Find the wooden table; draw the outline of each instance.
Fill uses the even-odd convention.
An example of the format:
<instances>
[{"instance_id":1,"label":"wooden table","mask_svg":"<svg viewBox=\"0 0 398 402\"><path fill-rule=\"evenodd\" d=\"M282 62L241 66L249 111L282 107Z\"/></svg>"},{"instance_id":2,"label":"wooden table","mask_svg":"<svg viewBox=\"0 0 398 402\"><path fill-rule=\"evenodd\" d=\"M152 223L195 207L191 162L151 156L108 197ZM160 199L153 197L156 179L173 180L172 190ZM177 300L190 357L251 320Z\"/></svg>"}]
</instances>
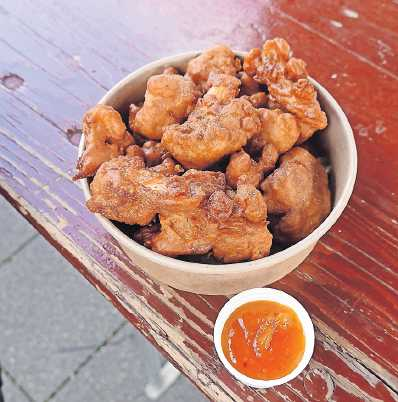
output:
<instances>
[{"instance_id":1,"label":"wooden table","mask_svg":"<svg viewBox=\"0 0 398 402\"><path fill-rule=\"evenodd\" d=\"M113 0L95 1L5 0L0 6L0 191L101 293L204 393L213 400L363 401L398 400L398 97L398 1L381 0L321 1L317 0L281 1L208 0L142 1ZM212 339L213 323L226 298L202 296L175 290L154 282L128 260L84 205L82 190L71 180L80 136L82 114L122 77L139 67L160 57L187 50L203 48L223 41L234 48L246 50L273 36L286 37L297 54L308 62L311 75L329 89L346 112L354 130L359 152L359 174L355 190L348 207L333 229L321 240L311 256L298 269L274 285L296 296L311 313L316 327L316 349L311 363L300 376L288 384L265 391L253 390L238 383L222 367L215 354Z\"/></svg>"}]
</instances>

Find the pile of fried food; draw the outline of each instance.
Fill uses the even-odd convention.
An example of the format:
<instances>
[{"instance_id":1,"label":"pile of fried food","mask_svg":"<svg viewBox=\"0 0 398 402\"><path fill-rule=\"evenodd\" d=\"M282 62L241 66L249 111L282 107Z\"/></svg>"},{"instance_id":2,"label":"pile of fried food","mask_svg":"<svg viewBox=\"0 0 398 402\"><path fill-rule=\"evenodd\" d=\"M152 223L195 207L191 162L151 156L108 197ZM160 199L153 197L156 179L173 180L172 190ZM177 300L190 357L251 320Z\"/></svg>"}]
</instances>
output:
<instances>
[{"instance_id":1,"label":"pile of fried food","mask_svg":"<svg viewBox=\"0 0 398 402\"><path fill-rule=\"evenodd\" d=\"M316 90L308 78L305 61L292 57L290 46L284 39L277 38L265 42L262 49L252 49L241 61L228 47L219 45L190 60L184 76L171 66L149 79L143 104L130 106L127 128L119 112L109 106L97 105L85 114L83 124L85 149L78 161L76 179L93 177L90 185L91 197L87 203L88 209L112 220L135 226L134 239L157 252L169 256L203 255L211 253L217 261L227 263L258 259L268 255L273 241L288 246L307 236L326 218L331 208L331 196L326 172L320 161L301 145L317 131L327 127L327 119L318 102Z\"/></svg>"}]
</instances>

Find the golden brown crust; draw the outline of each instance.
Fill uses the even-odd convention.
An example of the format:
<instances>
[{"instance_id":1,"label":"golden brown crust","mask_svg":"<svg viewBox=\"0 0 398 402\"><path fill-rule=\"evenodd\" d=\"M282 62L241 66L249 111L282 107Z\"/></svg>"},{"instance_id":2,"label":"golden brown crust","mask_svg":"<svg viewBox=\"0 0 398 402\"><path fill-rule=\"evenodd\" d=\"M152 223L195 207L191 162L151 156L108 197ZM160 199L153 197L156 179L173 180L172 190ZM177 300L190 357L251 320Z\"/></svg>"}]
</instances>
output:
<instances>
[{"instance_id":1,"label":"golden brown crust","mask_svg":"<svg viewBox=\"0 0 398 402\"><path fill-rule=\"evenodd\" d=\"M147 243L153 250L166 255L172 256L198 254L204 254L212 250L215 257L223 262L228 263L260 258L268 254L271 246L272 236L267 228L265 203L260 192L251 186L243 186L238 188L237 194L232 198L223 191L219 190L214 192L199 208L178 212L160 213L161 231L154 234Z\"/></svg>"},{"instance_id":2,"label":"golden brown crust","mask_svg":"<svg viewBox=\"0 0 398 402\"><path fill-rule=\"evenodd\" d=\"M96 105L85 113L83 120L83 130L85 146L85 150L79 159L76 168L77 172L73 179L75 180L87 177L93 176L102 163L123 154L128 146L135 143L133 137L127 132L126 127L119 113L110 106L102 105Z\"/></svg>"},{"instance_id":3,"label":"golden brown crust","mask_svg":"<svg viewBox=\"0 0 398 402\"><path fill-rule=\"evenodd\" d=\"M162 144L184 167L202 169L211 165L228 155L241 149L254 134L260 130L260 121L256 110L246 99L236 98L239 90L239 80L233 77L224 75L212 75L209 80L212 86L203 98L199 100L198 104L185 123L181 125L173 125L166 128L162 140Z\"/></svg>"},{"instance_id":4,"label":"golden brown crust","mask_svg":"<svg viewBox=\"0 0 398 402\"><path fill-rule=\"evenodd\" d=\"M164 128L169 125L182 122L193 109L196 103L199 93L192 81L179 75L173 74L163 74L150 77L148 81L144 104L142 108L137 112L133 121L133 127L134 131L150 139L161 139Z\"/></svg>"},{"instance_id":5,"label":"golden brown crust","mask_svg":"<svg viewBox=\"0 0 398 402\"><path fill-rule=\"evenodd\" d=\"M316 91L313 85L309 81L306 69L306 63L302 60L291 57L291 52L289 44L283 39L277 38L265 42L261 51L258 49L252 49L245 58L244 63L244 71L258 82L267 85L269 91L271 104L293 114L297 120L297 124L300 130L300 134L297 143L302 143L314 134L314 132L327 126L327 119L325 114L321 109L317 97Z\"/></svg>"},{"instance_id":6,"label":"golden brown crust","mask_svg":"<svg viewBox=\"0 0 398 402\"><path fill-rule=\"evenodd\" d=\"M110 219L130 224L146 225L161 211L189 209L197 207L204 197L208 197L214 191L225 188L225 178L223 173L217 172L206 172L188 171L182 176L174 176L176 166L172 160L167 159L160 165L147 169L143 159L139 157L121 156L104 163L98 171L90 186L92 196L87 202L87 207L93 212L99 213Z\"/></svg>"},{"instance_id":7,"label":"golden brown crust","mask_svg":"<svg viewBox=\"0 0 398 402\"><path fill-rule=\"evenodd\" d=\"M295 147L282 157L280 167L267 177L261 185L267 205L269 214L274 215L272 228L275 239L282 243L289 244L301 240L313 231L325 218L331 211L331 197L328 185L328 179L325 169L318 160L302 147Z\"/></svg>"},{"instance_id":8,"label":"golden brown crust","mask_svg":"<svg viewBox=\"0 0 398 402\"><path fill-rule=\"evenodd\" d=\"M232 155L226 169L226 176L227 184L233 188L236 188L240 184L250 184L257 188L265 173L267 173L274 168L278 158L278 153L275 147L271 144L267 144L262 148L262 153L258 162L252 159L249 154L242 150Z\"/></svg>"},{"instance_id":9,"label":"golden brown crust","mask_svg":"<svg viewBox=\"0 0 398 402\"><path fill-rule=\"evenodd\" d=\"M186 76L190 77L195 84L199 85L202 89L204 91L208 89L208 83L207 83L210 73L218 73L236 76L237 72L241 70L241 64L239 59L235 55L229 47L223 45L219 45L205 51L200 55L190 61L187 67Z\"/></svg>"},{"instance_id":10,"label":"golden brown crust","mask_svg":"<svg viewBox=\"0 0 398 402\"><path fill-rule=\"evenodd\" d=\"M251 138L248 147L250 152L258 152L263 148L265 144L272 144L276 148L278 153L282 154L286 152L294 146L298 139L300 134L297 125L295 117L289 113L284 113L278 109L271 110L261 108L263 109L259 109L259 115L262 126L260 131Z\"/></svg>"}]
</instances>

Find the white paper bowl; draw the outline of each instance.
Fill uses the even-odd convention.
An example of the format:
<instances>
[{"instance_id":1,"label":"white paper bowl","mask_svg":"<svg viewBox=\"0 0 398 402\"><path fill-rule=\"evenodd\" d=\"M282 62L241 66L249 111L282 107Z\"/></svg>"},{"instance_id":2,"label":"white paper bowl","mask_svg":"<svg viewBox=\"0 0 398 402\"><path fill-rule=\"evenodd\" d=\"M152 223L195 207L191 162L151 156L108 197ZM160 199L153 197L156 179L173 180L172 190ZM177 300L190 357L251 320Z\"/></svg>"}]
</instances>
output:
<instances>
[{"instance_id":1,"label":"white paper bowl","mask_svg":"<svg viewBox=\"0 0 398 402\"><path fill-rule=\"evenodd\" d=\"M302 372L309 362L313 353L314 347L314 328L309 315L302 305L293 297L282 291L270 288L253 288L240 293L230 299L223 307L220 311L216 320L214 330L214 342L217 353L221 361L226 368L236 379L249 386L257 388L267 388L283 384L298 376ZM276 302L288 306L296 313L302 325L305 338L305 347L302 359L293 371L287 375L278 379L268 380L260 380L249 377L241 373L232 366L226 357L223 352L221 341L222 332L226 321L237 308L247 303L262 300Z\"/></svg>"},{"instance_id":2,"label":"white paper bowl","mask_svg":"<svg viewBox=\"0 0 398 402\"><path fill-rule=\"evenodd\" d=\"M231 264L215 265L187 262L153 252L128 237L109 220L97 213L97 218L108 232L114 237L131 260L151 276L159 281L179 289L202 294L233 294L246 289L267 285L281 278L293 270L306 258L322 235L326 233L336 221L343 211L351 195L355 181L357 168L357 152L351 127L343 111L328 91L315 81L311 80L318 90L318 97L328 117L329 124L321 136L329 155L332 168L332 184L334 196L333 208L330 214L320 226L304 239L292 246L271 256L253 261ZM110 105L121 112L127 112L129 104L143 101L147 80L153 75L161 72L165 66L174 66L184 71L189 60L198 55L198 50L158 60L142 67L127 76L106 93L99 103ZM87 179L81 180L86 200L91 197ZM82 136L79 148L79 157L84 149L84 140ZM243 57L245 53L236 51L237 56Z\"/></svg>"}]
</instances>

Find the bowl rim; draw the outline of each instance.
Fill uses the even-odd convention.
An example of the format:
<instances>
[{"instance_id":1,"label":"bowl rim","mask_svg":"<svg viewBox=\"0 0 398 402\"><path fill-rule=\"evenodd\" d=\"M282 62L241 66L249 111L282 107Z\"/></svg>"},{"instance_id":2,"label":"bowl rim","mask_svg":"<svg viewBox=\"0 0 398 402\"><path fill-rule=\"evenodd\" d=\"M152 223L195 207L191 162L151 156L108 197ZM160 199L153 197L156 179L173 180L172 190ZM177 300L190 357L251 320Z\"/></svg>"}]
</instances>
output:
<instances>
[{"instance_id":1,"label":"bowl rim","mask_svg":"<svg viewBox=\"0 0 398 402\"><path fill-rule=\"evenodd\" d=\"M206 264L181 260L154 252L130 238L119 229L108 219L99 214L95 213L96 217L102 225L122 246L139 254L143 257L163 266L171 267L175 270L183 272L213 274L214 276L223 275L227 272L232 274L241 272L245 270L254 271L258 269L276 265L298 254L303 250L311 247L330 229L340 216L345 208L352 194L356 179L357 171L357 150L352 129L346 116L339 104L327 90L310 76L310 81L322 95L330 106L335 110L342 122L343 128L348 142L350 159L346 163L349 176L343 188L340 199L336 202L327 218L311 233L300 241L273 255L250 261L225 264ZM107 104L108 100L127 84L149 70L172 64L177 61L188 60L200 54L204 50L195 50L168 56L149 63L135 70L122 79L109 90L97 104ZM79 179L86 201L91 197L87 178ZM78 149L79 158L84 150L84 134L82 134ZM248 52L236 50L232 50L241 59Z\"/></svg>"},{"instance_id":2,"label":"bowl rim","mask_svg":"<svg viewBox=\"0 0 398 402\"><path fill-rule=\"evenodd\" d=\"M315 341L314 327L308 312L299 301L292 296L283 291L268 287L266 288L254 288L241 292L234 296L223 306L219 312L214 325L213 337L215 348L219 358L225 367L236 379L249 386L257 388L268 388L286 383L299 375L305 368L308 364L313 354ZM261 300L277 302L290 308L297 314L302 326L305 338L305 346L302 358L298 364L291 372L284 376L277 379L267 380L257 380L242 373L232 366L226 357L223 351L221 342L222 332L226 321L236 309L245 304L254 301L259 301Z\"/></svg>"}]
</instances>

